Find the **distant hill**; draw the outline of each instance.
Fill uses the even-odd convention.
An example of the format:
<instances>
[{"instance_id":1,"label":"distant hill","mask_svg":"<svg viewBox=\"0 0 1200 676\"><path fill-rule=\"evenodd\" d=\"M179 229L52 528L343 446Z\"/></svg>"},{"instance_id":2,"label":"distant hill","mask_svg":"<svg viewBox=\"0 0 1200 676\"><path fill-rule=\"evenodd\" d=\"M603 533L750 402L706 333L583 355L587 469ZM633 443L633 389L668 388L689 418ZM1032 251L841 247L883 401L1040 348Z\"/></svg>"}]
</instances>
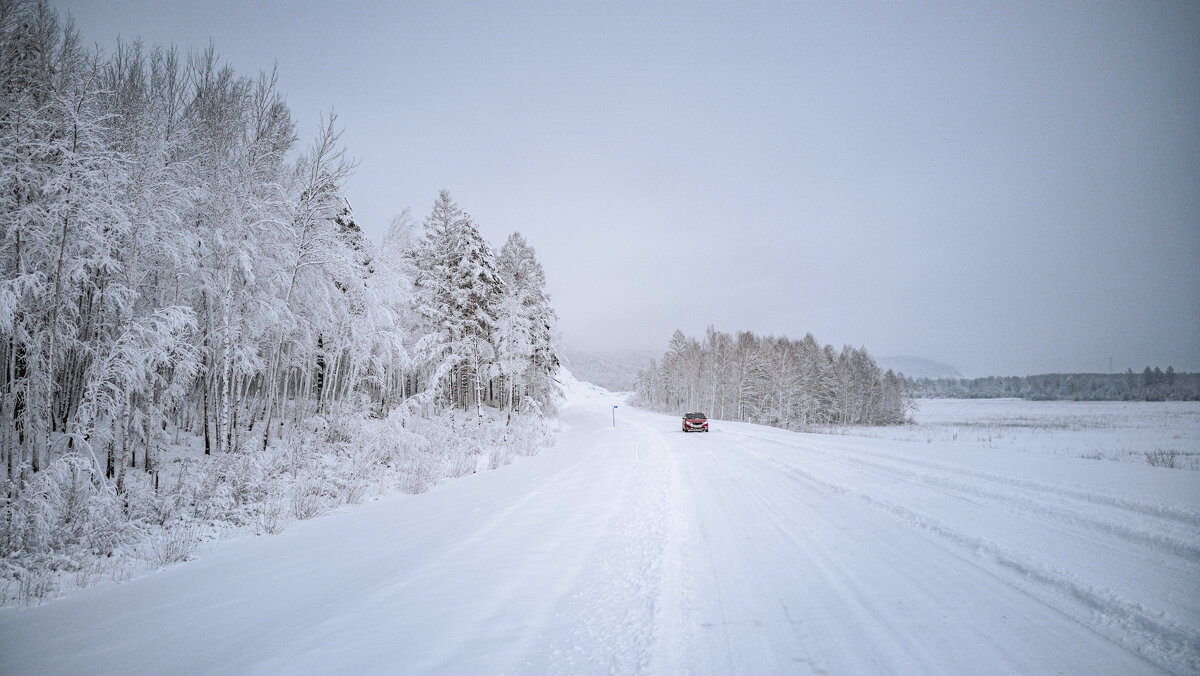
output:
<instances>
[{"instance_id":1,"label":"distant hill","mask_svg":"<svg viewBox=\"0 0 1200 676\"><path fill-rule=\"evenodd\" d=\"M593 350L567 349L563 355L567 367L579 381L589 382L614 392L634 390L638 372L646 369L652 359L661 358L663 352L652 350Z\"/></svg>"},{"instance_id":2,"label":"distant hill","mask_svg":"<svg viewBox=\"0 0 1200 676\"><path fill-rule=\"evenodd\" d=\"M885 371L890 369L894 372L902 374L910 378L962 378L962 374L954 367L949 365L920 357L908 356L891 356L877 358L876 362L880 369Z\"/></svg>"}]
</instances>

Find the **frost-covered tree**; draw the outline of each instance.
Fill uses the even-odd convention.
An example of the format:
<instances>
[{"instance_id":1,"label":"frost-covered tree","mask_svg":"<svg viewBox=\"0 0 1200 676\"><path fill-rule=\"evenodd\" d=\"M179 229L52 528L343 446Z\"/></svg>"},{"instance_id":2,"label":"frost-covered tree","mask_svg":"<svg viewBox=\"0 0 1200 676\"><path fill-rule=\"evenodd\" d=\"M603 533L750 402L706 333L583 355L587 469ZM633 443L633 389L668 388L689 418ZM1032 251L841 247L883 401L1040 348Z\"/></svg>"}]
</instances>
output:
<instances>
[{"instance_id":1,"label":"frost-covered tree","mask_svg":"<svg viewBox=\"0 0 1200 676\"><path fill-rule=\"evenodd\" d=\"M541 404L548 401L553 376L560 362L553 343L553 328L557 319L545 289L545 273L533 249L519 233L512 233L501 250L497 265L504 289L498 308L496 338L499 372L503 394L501 406L520 407L528 400Z\"/></svg>"},{"instance_id":2,"label":"frost-covered tree","mask_svg":"<svg viewBox=\"0 0 1200 676\"><path fill-rule=\"evenodd\" d=\"M43 469L49 450L89 448L107 456L105 471L115 477L138 457L149 471L166 426L192 423L191 404L199 403L207 441L235 449L239 429L253 423L253 395L261 392L273 306L285 260L271 248L295 195L284 158L294 142L290 116L272 77L243 78L220 64L211 48L181 64L174 50L145 50L140 43L120 44L110 56L82 52L73 33L44 2L13 2L0 6L0 184L0 223L4 245L0 260L0 347L5 363L0 382L4 392L0 442L8 477Z\"/></svg>"},{"instance_id":3,"label":"frost-covered tree","mask_svg":"<svg viewBox=\"0 0 1200 676\"><path fill-rule=\"evenodd\" d=\"M486 405L517 411L544 411L557 361L544 275L531 247L514 235L498 260L472 220L442 192L422 236L406 215L394 220L380 246L366 238L342 189L354 166L344 157L334 117L324 120L312 143L298 152L295 125L273 72L246 77L221 62L212 47L183 57L175 50L119 42L111 53L83 51L74 30L42 0L0 0L0 589L26 588L31 565L69 571L74 563L63 548L101 557L122 542L184 520L227 508L241 527L248 512L270 515L259 500L280 501L279 484L294 485L299 510L315 495L352 499L369 468L404 476L413 491L477 467L471 448L426 453L431 440L457 439L458 416L433 404L475 409L483 421ZM493 458L536 451L546 428L531 419L512 430L479 428L472 433L503 439ZM169 443L185 454L194 440L202 450L203 483L186 463L159 463L161 451ZM366 442L348 455L315 457L349 437ZM283 456L292 472L262 471ZM174 488L159 490L159 471L166 471ZM428 438L408 431L410 425L434 431Z\"/></svg>"},{"instance_id":4,"label":"frost-covered tree","mask_svg":"<svg viewBox=\"0 0 1200 676\"><path fill-rule=\"evenodd\" d=\"M341 189L354 165L344 157L334 117L324 120L312 144L297 154L295 125L273 72L248 77L221 63L213 47L182 57L174 50L120 42L111 54L81 50L76 34L43 0L0 0L0 462L11 495L56 457L75 453L94 459L95 469L121 491L131 467L156 472L158 448L183 434L197 434L206 454L260 451L301 422L369 411L384 418L392 408L436 399L459 408L493 406L525 411L547 401L557 360L551 335L554 317L534 250L517 234L497 258L473 221L443 191L426 222L424 238L406 217L394 222L380 247L365 238Z\"/></svg>"},{"instance_id":5,"label":"frost-covered tree","mask_svg":"<svg viewBox=\"0 0 1200 676\"><path fill-rule=\"evenodd\" d=\"M0 247L4 250L0 334L4 344L4 420L13 422L5 440L10 472L20 465L36 473L43 467L55 434L63 430L65 412L72 408L63 402L58 384L66 379L67 355L82 351L79 297L95 291L95 276L112 267L115 244L128 229L129 221L110 189L123 170L121 155L106 146L106 134L111 126L98 95L98 74L78 45L77 34L43 3L10 3L0 10L0 168Z\"/></svg>"},{"instance_id":6,"label":"frost-covered tree","mask_svg":"<svg viewBox=\"0 0 1200 676\"><path fill-rule=\"evenodd\" d=\"M421 347L422 352L435 366L434 372L449 377L444 383L446 400L461 408L472 402L478 410L482 403L484 389L491 374L489 365L496 359L491 339L497 323L496 310L503 293L503 283L497 271L495 256L480 234L473 220L455 204L446 190L442 190L426 222L426 237L417 253L418 284L423 290L420 299L419 311L426 321L427 335Z\"/></svg>"},{"instance_id":7,"label":"frost-covered tree","mask_svg":"<svg viewBox=\"0 0 1200 676\"><path fill-rule=\"evenodd\" d=\"M424 389L420 376L420 365L414 354L415 343L420 339L419 329L421 320L416 310L417 298L415 287L418 272L412 252L417 250L419 238L418 227L411 219L406 211L392 219L377 255L370 260L370 292L377 301L371 305L375 309L376 341L373 353L379 368L374 394L382 409L387 410Z\"/></svg>"},{"instance_id":8,"label":"frost-covered tree","mask_svg":"<svg viewBox=\"0 0 1200 676\"><path fill-rule=\"evenodd\" d=\"M325 353L326 336L347 317L345 296L359 272L361 253L357 240L349 239L358 233L349 206L341 194L342 185L353 169L338 144L340 133L335 127L336 117L332 115L321 125L321 131L308 150L295 163L292 180L299 197L288 204L289 217L277 227L277 247L283 263L280 296L269 310L274 317L270 364L265 374L266 388L263 437L264 449L269 441L272 421L276 415L276 405L287 374L300 364L321 362L321 367L329 361ZM325 375L322 371L316 389L318 402L323 401Z\"/></svg>"}]
</instances>

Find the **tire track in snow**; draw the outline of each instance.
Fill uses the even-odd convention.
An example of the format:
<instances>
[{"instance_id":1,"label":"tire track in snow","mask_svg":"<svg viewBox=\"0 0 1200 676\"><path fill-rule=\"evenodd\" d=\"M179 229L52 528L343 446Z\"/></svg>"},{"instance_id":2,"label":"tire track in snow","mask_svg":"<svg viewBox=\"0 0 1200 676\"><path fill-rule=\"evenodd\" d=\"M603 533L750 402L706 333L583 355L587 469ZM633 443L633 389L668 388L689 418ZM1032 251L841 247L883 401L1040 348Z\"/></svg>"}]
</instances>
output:
<instances>
[{"instance_id":1,"label":"tire track in snow","mask_svg":"<svg viewBox=\"0 0 1200 676\"><path fill-rule=\"evenodd\" d=\"M749 432L745 435L767 443L794 449L799 448L829 456L845 457L849 454L856 456L867 456L944 473L960 475L989 482L1077 500L1103 506L1117 508L1149 516L1177 522L1192 529L1200 530L1200 511L1183 506L1162 502L1153 503L1107 493L1097 489L1085 489L1057 483L1043 482L1000 473L969 469L935 461L904 457L863 448L844 441L845 437L834 437L823 449L806 440L798 444L785 442L768 434Z\"/></svg>"},{"instance_id":2,"label":"tire track in snow","mask_svg":"<svg viewBox=\"0 0 1200 676\"><path fill-rule=\"evenodd\" d=\"M701 435L685 435L677 432L667 437L677 441L673 445L683 467L682 480L696 497L688 515L695 525L697 540L689 555L696 558L695 570L701 585L694 591L698 595L692 602L697 609L687 628L688 665L699 663L700 673L774 673L784 669L770 650L755 650L762 638L753 634L766 624L769 629L772 606L758 607L748 614L746 599L761 598L757 576L775 577L764 571L751 571L734 564L745 551L745 543L740 542L743 530L730 518L745 514L743 501L760 493L747 487L753 476L742 468L724 466L719 452L712 449L720 440ZM720 471L711 469L714 464L720 467Z\"/></svg>"},{"instance_id":3,"label":"tire track in snow","mask_svg":"<svg viewBox=\"0 0 1200 676\"><path fill-rule=\"evenodd\" d=\"M547 665L533 665L531 670L558 673L643 673L650 670L656 662L655 646L662 640L658 624L664 577L673 574L665 565L672 497L672 488L666 448L653 442L653 435L630 434L628 424L614 435L613 453L625 458L614 464L625 474L619 492L611 496L612 511L586 560L586 564L567 595L553 610L551 624L558 624L562 630L552 641ZM634 460L634 443L639 444L638 460Z\"/></svg>"},{"instance_id":4,"label":"tire track in snow","mask_svg":"<svg viewBox=\"0 0 1200 676\"><path fill-rule=\"evenodd\" d=\"M1014 599L1007 580L939 539L896 528L854 497L780 469L730 439L726 448L710 447L706 440L693 442L695 461L688 465L698 500L710 508L695 515L706 529L708 567L697 588L709 591L705 632L711 635L696 656L702 673L845 673L890 671L898 673L964 673L978 668L977 657L1003 671L1019 673L1046 666L1019 648L1026 639L1039 640L1045 651L1051 647L1025 627L1064 622L1065 615L1024 592ZM984 615L983 627L996 627L1008 617L1028 620L996 636L970 622L949 619L962 611ZM1054 653L1059 668L1086 659L1074 648ZM1117 663L1142 672L1148 665L1127 653ZM1081 624L1065 636L1096 635ZM959 646L973 646L966 654Z\"/></svg>"},{"instance_id":5,"label":"tire track in snow","mask_svg":"<svg viewBox=\"0 0 1200 676\"><path fill-rule=\"evenodd\" d=\"M1062 500L1050 501L1045 492L1030 490L1025 486L1007 482L1002 485L1031 495L1021 494L991 485L996 482L981 481L976 483L953 478L948 470L944 475L935 471L909 468L914 463L890 462L899 459L883 454L870 454L877 459L867 460L860 457L836 453L807 444L794 447L820 454L856 468L867 467L881 470L881 476L906 477L916 483L952 491L965 498L979 498L1015 514L1023 515L1028 512L1050 517L1063 523L1113 535L1133 544L1151 548L1153 554L1178 557L1190 563L1200 562L1200 529L1190 529L1175 523L1158 525L1171 532L1148 532L1144 510L1134 510L1138 523L1134 525L1094 516L1095 503L1070 507ZM1131 511L1106 503L1106 509L1118 515L1127 515ZM1093 514L1084 513L1084 509L1093 509ZM1172 534L1183 530L1183 537ZM972 478L973 474L957 473Z\"/></svg>"},{"instance_id":6,"label":"tire track in snow","mask_svg":"<svg viewBox=\"0 0 1200 676\"><path fill-rule=\"evenodd\" d=\"M1036 597L1129 651L1138 654L1168 670L1183 664L1191 671L1200 670L1200 631L1182 625L1167 615L1121 598L1110 590L1086 585L1063 571L1051 568L1021 554L1009 551L986 539L949 526L937 518L925 515L898 503L874 496L845 484L823 478L789 463L772 458L762 458L780 469L849 496L908 525L917 527L980 557L1018 574L1021 580L1031 581L1052 592L1055 597L1071 599L1093 613L1091 618L1085 617L1071 607L1053 603L1042 594ZM1017 580L1012 580L1013 587L1022 587Z\"/></svg>"},{"instance_id":7,"label":"tire track in snow","mask_svg":"<svg viewBox=\"0 0 1200 676\"><path fill-rule=\"evenodd\" d=\"M809 588L820 589L821 597L832 596L834 603L825 598L807 603L780 603L776 613L782 615L780 624L790 625L792 634L803 644L813 640L801 628L814 619L804 611L814 605L822 606L821 620L829 621L829 608L836 606L842 621L861 627L896 629L893 618L883 611L873 597L871 585L849 570L825 547L814 546L812 539L820 535L811 530L797 531L794 519L797 513L822 511L818 502L804 499L814 492L793 490L797 478L780 472L763 458L744 452L723 456L721 451L706 449L707 460L729 468L719 475L729 485L716 487L732 495L741 496L748 506L758 506L753 511L757 525L771 529L775 541L788 544L763 547L764 533L755 534L758 547L768 549L773 557L786 556L790 563L789 589L779 589L780 596ZM871 646L874 669L882 669L887 662L879 653L890 656L919 654L922 650L920 645L901 631L875 632L888 641L886 646ZM804 653L791 657L791 664L764 665L763 671L784 671L802 665L814 674L836 673L837 669L822 656L813 652L791 650ZM722 608L722 624L728 642L730 622ZM768 486L763 482L777 477L789 480ZM832 491L822 490L822 500L839 494ZM748 460L758 466L758 471L748 471ZM923 671L910 664L914 672Z\"/></svg>"},{"instance_id":8,"label":"tire track in snow","mask_svg":"<svg viewBox=\"0 0 1200 676\"><path fill-rule=\"evenodd\" d=\"M1133 544L1150 548L1155 554L1175 556L1191 562L1200 561L1200 533L1187 533L1193 537L1189 540L1166 533L1145 531L1146 523L1133 526L1111 520L1102 519L1082 512L1086 507L1071 508L1060 502L1047 502L1037 497L1044 494L1033 492L1035 497L1030 497L958 480L929 471L911 470L899 465L891 465L877 461L843 458L847 462L853 462L859 466L873 467L893 475L905 476L922 484L952 491L960 495L984 499L1015 514L1033 513L1049 517L1066 524L1110 534Z\"/></svg>"},{"instance_id":9,"label":"tire track in snow","mask_svg":"<svg viewBox=\"0 0 1200 676\"><path fill-rule=\"evenodd\" d=\"M611 514L565 514L562 509L563 488L596 476L589 468L595 468L596 458L591 454L581 454L540 479L526 491L506 494L500 497L517 496L493 511L487 511L458 537L447 537L437 549L425 553L425 560L398 577L354 581L354 585L368 585L341 597L342 612L331 618L321 620L303 633L309 638L300 642L307 645L319 645L329 636L335 635L355 618L385 615L389 608L401 607L414 590L427 586L435 587L445 584L447 572L461 566L462 562L487 557L504 566L533 564L553 558L568 564L555 579L545 581L544 594L534 600L535 614L544 618L550 614L553 602L563 593L582 567L582 552L563 557L558 540L577 542L586 522L611 518ZM540 550L510 551L496 548L495 532L501 532L516 519L539 513L563 517L544 531ZM512 604L529 604L527 579L497 575L487 597L478 607L487 613L468 622L487 623L508 613ZM441 671L458 656L472 652L474 638L469 634L431 634L429 647L423 661L413 665L417 671ZM520 639L528 645L535 638L528 634ZM593 542L599 538L598 532L591 538Z\"/></svg>"},{"instance_id":10,"label":"tire track in snow","mask_svg":"<svg viewBox=\"0 0 1200 676\"><path fill-rule=\"evenodd\" d=\"M839 442L830 443L830 449L824 450L805 444L805 448L826 454L832 453L832 449L837 449L846 454L862 455L950 474L957 474L970 478L1030 491L1048 493L1052 496L1069 498L1106 507L1111 507L1160 519L1173 521L1200 533L1200 511L1165 502L1147 502L1094 489L1083 489L1079 487L1016 477L1012 475L953 466L946 463L901 456L870 450Z\"/></svg>"},{"instance_id":11,"label":"tire track in snow","mask_svg":"<svg viewBox=\"0 0 1200 676\"><path fill-rule=\"evenodd\" d=\"M670 490L665 549L654 619L655 633L651 671L662 674L678 674L684 671L682 659L689 649L688 641L690 637L688 631L694 616L691 562L687 555L691 545L690 523L685 516L692 509L691 498L682 482L678 456L668 448L660 437L654 445L665 450L668 463ZM651 428L643 423L639 423L644 438L651 437Z\"/></svg>"}]
</instances>

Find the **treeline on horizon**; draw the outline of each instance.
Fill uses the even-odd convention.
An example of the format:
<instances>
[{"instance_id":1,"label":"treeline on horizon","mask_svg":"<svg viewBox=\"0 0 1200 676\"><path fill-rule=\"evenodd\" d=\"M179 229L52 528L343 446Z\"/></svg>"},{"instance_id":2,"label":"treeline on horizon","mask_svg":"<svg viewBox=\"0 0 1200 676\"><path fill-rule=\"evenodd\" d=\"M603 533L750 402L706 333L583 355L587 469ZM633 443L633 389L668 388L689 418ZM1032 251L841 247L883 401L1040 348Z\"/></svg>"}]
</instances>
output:
<instances>
[{"instance_id":1,"label":"treeline on horizon","mask_svg":"<svg viewBox=\"0 0 1200 676\"><path fill-rule=\"evenodd\" d=\"M1130 369L1120 374L1045 374L1020 377L942 378L904 378L909 392L915 398L1021 398L1035 400L1118 401L1200 401L1200 373L1178 373L1169 365L1165 371L1158 367L1147 366L1140 374Z\"/></svg>"},{"instance_id":2,"label":"treeline on horizon","mask_svg":"<svg viewBox=\"0 0 1200 676\"><path fill-rule=\"evenodd\" d=\"M535 251L515 232L496 255L471 220L443 191L421 230L404 217L394 220L381 246L364 237L341 190L354 165L344 157L333 118L324 121L312 144L298 152L295 122L272 73L247 77L220 63L212 48L183 57L175 50L121 42L111 54L85 50L74 32L45 2L0 2L0 453L10 496L58 455L79 454L123 490L127 467L156 470L159 451L182 432L201 436L206 454L261 450L287 428L314 417L383 416L400 406L429 415L446 408L533 412L548 400L557 359L550 337L554 318Z\"/></svg>"},{"instance_id":3,"label":"treeline on horizon","mask_svg":"<svg viewBox=\"0 0 1200 676\"><path fill-rule=\"evenodd\" d=\"M761 337L745 330L733 335L717 331L710 326L701 342L676 329L663 358L638 375L634 402L651 409L678 414L700 410L715 419L744 421L795 430L852 425L889 425L904 423L910 406L903 378L890 371L882 372L864 348L820 346L810 333L800 340L771 336Z\"/></svg>"}]
</instances>

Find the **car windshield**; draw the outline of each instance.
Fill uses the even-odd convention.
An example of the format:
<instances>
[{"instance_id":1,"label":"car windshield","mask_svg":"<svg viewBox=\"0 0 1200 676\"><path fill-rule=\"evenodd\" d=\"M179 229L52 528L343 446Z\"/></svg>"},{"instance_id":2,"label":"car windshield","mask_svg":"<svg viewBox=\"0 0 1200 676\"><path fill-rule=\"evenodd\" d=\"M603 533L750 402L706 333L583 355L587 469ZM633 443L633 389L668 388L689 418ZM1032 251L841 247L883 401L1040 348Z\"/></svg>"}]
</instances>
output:
<instances>
[{"instance_id":1,"label":"car windshield","mask_svg":"<svg viewBox=\"0 0 1200 676\"><path fill-rule=\"evenodd\" d=\"M706 419L705 414L701 413L689 413L685 415L685 418L690 419Z\"/></svg>"}]
</instances>

